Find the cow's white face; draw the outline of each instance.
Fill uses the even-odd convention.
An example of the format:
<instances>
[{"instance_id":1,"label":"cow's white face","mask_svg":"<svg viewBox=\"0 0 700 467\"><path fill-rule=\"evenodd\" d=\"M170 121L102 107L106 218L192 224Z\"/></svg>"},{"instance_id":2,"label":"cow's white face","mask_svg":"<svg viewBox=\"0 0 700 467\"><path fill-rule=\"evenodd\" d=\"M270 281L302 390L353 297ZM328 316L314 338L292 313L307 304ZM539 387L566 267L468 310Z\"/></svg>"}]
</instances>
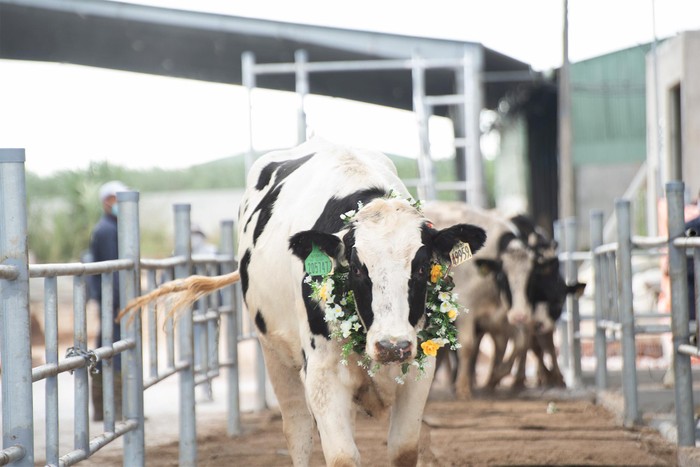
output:
<instances>
[{"instance_id":1,"label":"cow's white face","mask_svg":"<svg viewBox=\"0 0 700 467\"><path fill-rule=\"evenodd\" d=\"M502 267L506 277L510 291L510 297L511 305L507 315L508 321L514 325L528 325L531 321L533 312L532 305L528 300L527 293L527 288L532 268L534 257L533 253L519 240L516 239L509 242L507 246L501 255Z\"/></svg>"},{"instance_id":2,"label":"cow's white face","mask_svg":"<svg viewBox=\"0 0 700 467\"><path fill-rule=\"evenodd\" d=\"M290 238L290 247L295 255L301 259L306 257L314 244L340 264L349 268L348 286L353 292L358 313L367 333L366 354L378 363L398 363L413 359L417 351L417 332L424 316L427 285L433 256L448 262L451 249L459 242L468 243L473 253L482 247L486 237L483 229L469 224L459 224L438 231L406 200L378 197L366 203L354 218L351 226L336 234L325 233L315 230L299 232ZM316 304L307 304L307 314L311 318L319 315ZM320 326L310 326L312 333L320 334ZM327 328L323 333L328 338Z\"/></svg>"},{"instance_id":3,"label":"cow's white face","mask_svg":"<svg viewBox=\"0 0 700 467\"><path fill-rule=\"evenodd\" d=\"M354 244L350 253L350 277L359 313L367 329L367 341L366 352L374 360L381 363L413 359L416 354L416 326L423 315L431 253L427 246L423 246L422 229L425 221L419 213L404 200L392 199L377 199L358 212L354 229Z\"/></svg>"}]
</instances>

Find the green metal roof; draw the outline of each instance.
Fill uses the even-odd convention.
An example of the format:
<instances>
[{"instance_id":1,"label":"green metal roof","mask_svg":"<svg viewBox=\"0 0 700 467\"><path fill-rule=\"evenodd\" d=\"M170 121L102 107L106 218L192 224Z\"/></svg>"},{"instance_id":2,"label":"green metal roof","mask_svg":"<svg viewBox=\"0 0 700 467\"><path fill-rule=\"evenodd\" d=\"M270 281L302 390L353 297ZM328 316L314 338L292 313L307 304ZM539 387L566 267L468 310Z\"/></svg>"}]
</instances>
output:
<instances>
[{"instance_id":1,"label":"green metal roof","mask_svg":"<svg viewBox=\"0 0 700 467\"><path fill-rule=\"evenodd\" d=\"M602 164L641 162L646 159L646 97L645 93L646 79L645 56L652 44L644 44L572 64L570 70L572 90L573 157L575 165Z\"/></svg>"}]
</instances>

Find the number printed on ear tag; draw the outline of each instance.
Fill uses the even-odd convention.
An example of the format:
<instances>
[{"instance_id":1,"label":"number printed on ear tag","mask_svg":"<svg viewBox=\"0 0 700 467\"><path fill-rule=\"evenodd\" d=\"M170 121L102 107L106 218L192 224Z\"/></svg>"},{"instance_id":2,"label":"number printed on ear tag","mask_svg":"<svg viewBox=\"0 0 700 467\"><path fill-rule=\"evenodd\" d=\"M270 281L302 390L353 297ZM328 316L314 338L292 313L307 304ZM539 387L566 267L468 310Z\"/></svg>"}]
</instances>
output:
<instances>
[{"instance_id":1,"label":"number printed on ear tag","mask_svg":"<svg viewBox=\"0 0 700 467\"><path fill-rule=\"evenodd\" d=\"M472 257L472 253L469 244L462 242L458 242L453 248L450 253L450 257L452 266L457 266L468 260Z\"/></svg>"},{"instance_id":2,"label":"number printed on ear tag","mask_svg":"<svg viewBox=\"0 0 700 467\"><path fill-rule=\"evenodd\" d=\"M305 260L304 264L305 272L311 276L324 276L330 273L332 269L332 262L330 258L318 248L317 244L312 244L312 250Z\"/></svg>"}]
</instances>

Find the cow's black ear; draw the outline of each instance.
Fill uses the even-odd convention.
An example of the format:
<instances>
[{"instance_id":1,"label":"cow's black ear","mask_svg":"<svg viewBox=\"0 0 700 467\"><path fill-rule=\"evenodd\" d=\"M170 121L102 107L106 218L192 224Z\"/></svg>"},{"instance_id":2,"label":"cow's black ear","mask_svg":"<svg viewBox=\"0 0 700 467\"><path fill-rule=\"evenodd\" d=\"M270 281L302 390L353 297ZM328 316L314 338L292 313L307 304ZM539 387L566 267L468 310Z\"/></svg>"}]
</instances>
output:
<instances>
[{"instance_id":1,"label":"cow's black ear","mask_svg":"<svg viewBox=\"0 0 700 467\"><path fill-rule=\"evenodd\" d=\"M585 289L586 285L585 283L579 283L577 282L576 284L567 286L567 293L570 294L574 294L576 298L580 298L583 293Z\"/></svg>"},{"instance_id":2,"label":"cow's black ear","mask_svg":"<svg viewBox=\"0 0 700 467\"><path fill-rule=\"evenodd\" d=\"M486 233L482 228L468 224L458 224L436 232L433 241L433 246L437 253L446 258L454 246L459 242L463 242L468 244L472 252L475 253L483 246L486 240Z\"/></svg>"},{"instance_id":3,"label":"cow's black ear","mask_svg":"<svg viewBox=\"0 0 700 467\"><path fill-rule=\"evenodd\" d=\"M312 250L313 244L317 245L321 251L336 261L342 260L343 248L342 241L335 235L313 230L300 232L290 237L289 246L294 255L298 257L303 261L308 257Z\"/></svg>"}]
</instances>

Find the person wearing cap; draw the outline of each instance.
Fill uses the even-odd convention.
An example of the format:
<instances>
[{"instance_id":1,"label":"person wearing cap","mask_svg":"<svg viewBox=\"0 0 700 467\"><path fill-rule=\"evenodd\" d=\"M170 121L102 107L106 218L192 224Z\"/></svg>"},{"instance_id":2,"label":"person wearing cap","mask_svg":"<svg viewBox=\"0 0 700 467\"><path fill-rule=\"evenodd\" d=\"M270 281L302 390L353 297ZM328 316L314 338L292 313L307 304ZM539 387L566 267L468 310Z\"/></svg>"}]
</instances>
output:
<instances>
[{"instance_id":1,"label":"person wearing cap","mask_svg":"<svg viewBox=\"0 0 700 467\"><path fill-rule=\"evenodd\" d=\"M92 261L97 262L118 259L118 230L117 226L118 214L118 208L116 196L117 192L130 191L124 183L115 180L103 184L99 190L99 199L102 205L103 213L92 231L89 247L90 254ZM92 376L92 398L94 411L93 419L100 422L103 418L103 385L100 361L98 365L99 373ZM115 419L121 419L121 387L121 359L118 355L113 359L114 371ZM88 276L88 286L89 298L96 301L100 310L102 302L101 274ZM115 318L120 309L119 296L119 272L113 272L113 284L112 311ZM115 323L113 330L113 343L120 339L120 326ZM98 335L97 347L102 347L101 316L100 312L100 331Z\"/></svg>"}]
</instances>

